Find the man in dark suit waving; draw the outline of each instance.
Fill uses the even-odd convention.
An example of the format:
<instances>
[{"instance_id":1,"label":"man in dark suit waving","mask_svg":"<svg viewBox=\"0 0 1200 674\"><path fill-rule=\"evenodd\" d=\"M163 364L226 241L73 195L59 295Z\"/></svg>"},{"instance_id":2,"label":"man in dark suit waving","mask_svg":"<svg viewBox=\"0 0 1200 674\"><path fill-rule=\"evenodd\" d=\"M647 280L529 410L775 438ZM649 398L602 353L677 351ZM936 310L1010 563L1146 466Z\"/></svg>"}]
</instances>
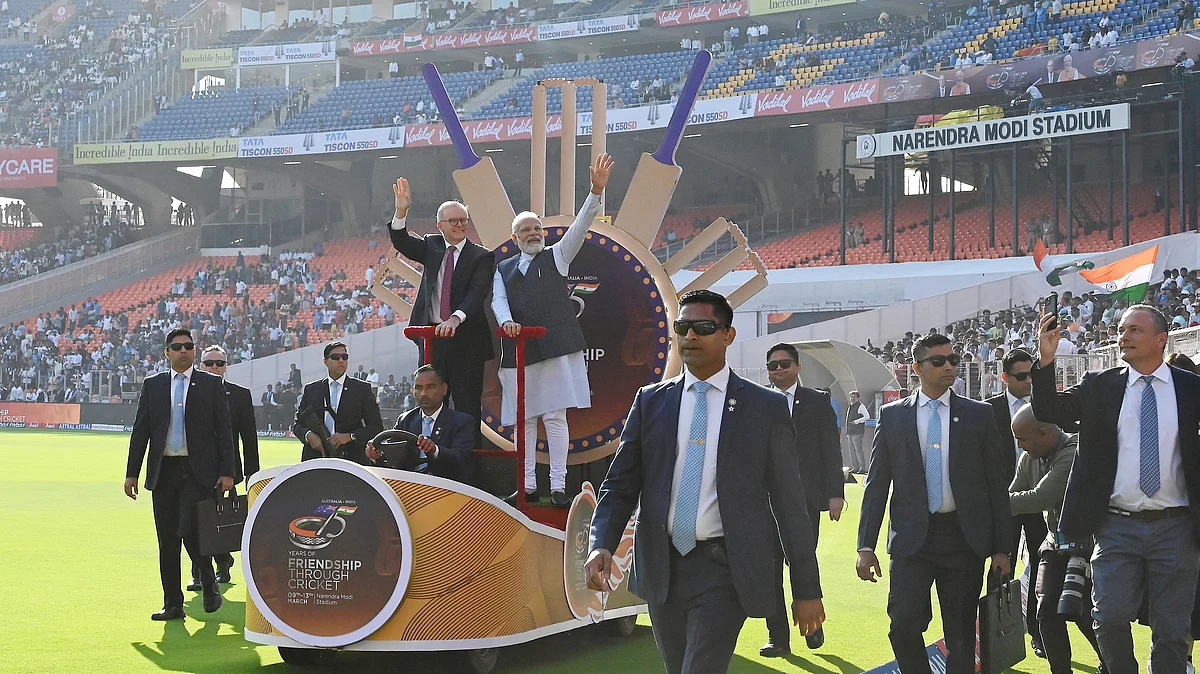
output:
<instances>
[{"instance_id":1,"label":"man in dark suit waving","mask_svg":"<svg viewBox=\"0 0 1200 674\"><path fill-rule=\"evenodd\" d=\"M797 349L792 344L783 343L772 346L767 355L768 376L774 389L787 396L796 433L795 455L798 461L813 533L814 545L818 542L821 513L828 510L831 521L838 521L844 506L844 483L837 417L827 393L801 386L799 380L801 366ZM777 657L790 652L790 634L783 589L784 558L780 548L776 558L776 613L767 619L769 642L760 649L760 656ZM805 637L809 649L820 648L824 641L823 628Z\"/></svg>"},{"instance_id":2,"label":"man in dark suit waving","mask_svg":"<svg viewBox=\"0 0 1200 674\"><path fill-rule=\"evenodd\" d=\"M1134 654L1130 623L1137 617L1144 593L1149 592L1149 619L1152 631L1151 665L1154 672L1184 672L1187 665L1189 630L1200 561L1200 507L1191 507L1192 500L1200 504L1200 416L1200 376L1168 365L1162 360L1168 337L1168 320L1156 307L1136 304L1125 311L1118 325L1118 346L1126 365L1086 375L1080 383L1062 392L1057 391L1054 364L1060 329L1057 316L1044 315L1040 326L1038 367L1033 369L1032 409L1039 420L1058 425L1079 421L1079 448L1068 482L1058 529L1068 542L1095 538L1092 567L1095 632L1106 667L1114 674L1135 674L1140 670Z\"/></svg>"},{"instance_id":3,"label":"man in dark suit waving","mask_svg":"<svg viewBox=\"0 0 1200 674\"><path fill-rule=\"evenodd\" d=\"M228 363L227 351L219 345L212 345L203 350L200 370L221 378L229 411L234 449L235 486L259 470L260 465L257 430L251 393L249 389L225 380ZM216 579L218 583L231 583L231 571L234 561L230 552L213 557L216 564ZM187 589L192 592L202 589L201 576L198 564L192 563L192 580Z\"/></svg>"},{"instance_id":4,"label":"man in dark suit waving","mask_svg":"<svg viewBox=\"0 0 1200 674\"><path fill-rule=\"evenodd\" d=\"M405 257L423 266L422 277L410 320L412 326L436 326L433 365L446 374L454 409L474 417L478 431L481 416L484 364L494 357L492 337L484 309L495 269L495 258L491 251L466 238L470 220L467 207L460 202L448 201L438 206L437 215L439 233L421 237L408 232L405 222L412 200L408 181L401 177L394 185L395 211L390 230L392 245Z\"/></svg>"},{"instance_id":5,"label":"man in dark suit waving","mask_svg":"<svg viewBox=\"0 0 1200 674\"><path fill-rule=\"evenodd\" d=\"M326 345L322 353L329 377L308 383L305 387L293 425L293 434L304 442L301 461L324 457L325 453L319 436L300 421L301 412L305 410L322 410L326 429L338 457L361 463L366 463L365 447L367 443L383 430L381 414L374 392L367 382L345 375L349 365L349 356L345 342L335 341Z\"/></svg>"},{"instance_id":6,"label":"man in dark suit waving","mask_svg":"<svg viewBox=\"0 0 1200 674\"><path fill-rule=\"evenodd\" d=\"M874 582L883 572L874 551L891 488L890 528L888 538L892 579L889 592L890 641L900 669L904 674L930 674L923 634L932 617L930 586L937 585L947 648L947 672L974 672L977 604L981 593L985 558L1003 576L1010 574L1011 520L1008 492L1012 448L1001 441L988 405L955 395L951 390L959 360L946 336L935 333L920 338L912 348L912 362L921 383L918 393L881 407L862 505L857 572L861 579Z\"/></svg>"},{"instance_id":7,"label":"man in dark suit waving","mask_svg":"<svg viewBox=\"0 0 1200 674\"><path fill-rule=\"evenodd\" d=\"M183 594L181 587L180 542L185 546L192 561L200 567L204 611L211 613L220 608L222 600L212 567L211 557L200 556L196 505L211 496L214 488L227 492L233 485L236 466L226 396L219 378L193 369L195 345L188 330L180 328L168 332L165 353L172 367L166 371L144 379L131 436L124 491L132 500L138 496L137 482L143 460L147 459L145 488L151 491L158 542L160 575L164 593L164 606L151 617L158 621L184 619Z\"/></svg>"},{"instance_id":8,"label":"man in dark suit waving","mask_svg":"<svg viewBox=\"0 0 1200 674\"><path fill-rule=\"evenodd\" d=\"M702 674L726 672L745 618L771 616L775 611L775 550L780 541L789 563L795 623L805 635L818 631L824 618L815 546L795 454L795 434L785 396L733 375L724 356L735 335L732 308L723 296L703 289L680 297L681 312L673 327L686 372L680 376L640 389L635 398L616 454L601 488L591 530L591 554L585 567L589 588L609 589L613 553L640 499L631 590L648 601L657 647L669 674Z\"/></svg>"},{"instance_id":9,"label":"man in dark suit waving","mask_svg":"<svg viewBox=\"0 0 1200 674\"><path fill-rule=\"evenodd\" d=\"M419 406L401 414L394 427L418 435L418 447L429 458L430 474L473 485L475 470L475 434L477 427L470 416L447 408L444 403L448 393L448 386L442 374L430 365L423 365L413 375L413 394ZM367 457L376 462L379 456L373 445L367 444Z\"/></svg>"}]
</instances>

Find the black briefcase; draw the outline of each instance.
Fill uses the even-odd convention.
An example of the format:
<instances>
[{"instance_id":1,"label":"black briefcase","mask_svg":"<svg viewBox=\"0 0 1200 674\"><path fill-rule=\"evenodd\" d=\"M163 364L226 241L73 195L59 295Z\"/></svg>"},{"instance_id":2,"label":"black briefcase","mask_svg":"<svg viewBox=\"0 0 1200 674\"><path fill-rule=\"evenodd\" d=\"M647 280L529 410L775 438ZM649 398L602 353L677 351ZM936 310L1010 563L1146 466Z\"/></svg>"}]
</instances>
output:
<instances>
[{"instance_id":1,"label":"black briefcase","mask_svg":"<svg viewBox=\"0 0 1200 674\"><path fill-rule=\"evenodd\" d=\"M199 530L199 546L201 555L208 556L234 552L240 550L243 531L248 509L247 496L238 494L234 486L228 494L216 493L215 498L197 503L197 519Z\"/></svg>"},{"instance_id":2,"label":"black briefcase","mask_svg":"<svg viewBox=\"0 0 1200 674\"><path fill-rule=\"evenodd\" d=\"M1025 625L1020 580L1001 577L1000 582L979 600L979 617L981 674L1000 674L1025 659Z\"/></svg>"}]
</instances>

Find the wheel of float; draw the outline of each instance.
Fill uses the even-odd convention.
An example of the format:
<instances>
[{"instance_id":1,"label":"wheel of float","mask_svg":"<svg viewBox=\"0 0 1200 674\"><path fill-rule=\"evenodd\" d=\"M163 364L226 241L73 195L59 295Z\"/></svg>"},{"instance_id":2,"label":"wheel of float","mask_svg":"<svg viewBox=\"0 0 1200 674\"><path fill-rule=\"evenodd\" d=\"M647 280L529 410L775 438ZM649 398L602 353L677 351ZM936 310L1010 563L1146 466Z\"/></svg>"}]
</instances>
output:
<instances>
[{"instance_id":1,"label":"wheel of float","mask_svg":"<svg viewBox=\"0 0 1200 674\"><path fill-rule=\"evenodd\" d=\"M637 614L603 621L603 623L608 629L611 635L617 637L628 637L632 635L636 629L637 619Z\"/></svg>"},{"instance_id":2,"label":"wheel of float","mask_svg":"<svg viewBox=\"0 0 1200 674\"><path fill-rule=\"evenodd\" d=\"M491 674L495 667L498 659L499 649L495 648L486 648L467 651L462 655L466 666L466 671L476 674Z\"/></svg>"},{"instance_id":3,"label":"wheel of float","mask_svg":"<svg viewBox=\"0 0 1200 674\"><path fill-rule=\"evenodd\" d=\"M278 647L279 653L284 662L291 665L303 666L324 664L333 660L337 652L333 650L284 647Z\"/></svg>"}]
</instances>

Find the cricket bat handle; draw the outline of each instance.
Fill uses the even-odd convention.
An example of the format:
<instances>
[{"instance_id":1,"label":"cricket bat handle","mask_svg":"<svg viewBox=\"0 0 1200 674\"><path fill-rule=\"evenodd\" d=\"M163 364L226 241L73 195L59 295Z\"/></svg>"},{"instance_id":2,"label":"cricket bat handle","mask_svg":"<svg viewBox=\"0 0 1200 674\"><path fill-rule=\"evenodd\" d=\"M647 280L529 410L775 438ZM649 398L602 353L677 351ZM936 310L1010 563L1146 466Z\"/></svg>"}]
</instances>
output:
<instances>
[{"instance_id":1,"label":"cricket bat handle","mask_svg":"<svg viewBox=\"0 0 1200 674\"><path fill-rule=\"evenodd\" d=\"M711 63L712 56L708 50L700 50L696 55L691 69L682 89L663 138L658 149L652 156L662 165L674 165L674 156L682 138L682 134L695 101L699 93Z\"/></svg>"},{"instance_id":2,"label":"cricket bat handle","mask_svg":"<svg viewBox=\"0 0 1200 674\"><path fill-rule=\"evenodd\" d=\"M459 157L459 169L468 169L482 160L472 149L443 82L435 65L431 63L425 63L422 68L422 74L425 80L448 133Z\"/></svg>"}]
</instances>

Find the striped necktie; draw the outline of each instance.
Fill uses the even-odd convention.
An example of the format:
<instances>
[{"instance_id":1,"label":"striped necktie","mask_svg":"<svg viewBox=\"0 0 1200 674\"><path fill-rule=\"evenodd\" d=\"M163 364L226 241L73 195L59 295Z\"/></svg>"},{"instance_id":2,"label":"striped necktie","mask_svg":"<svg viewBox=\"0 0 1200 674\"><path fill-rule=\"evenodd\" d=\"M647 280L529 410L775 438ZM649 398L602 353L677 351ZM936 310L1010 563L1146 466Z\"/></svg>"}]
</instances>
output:
<instances>
[{"instance_id":1,"label":"striped necktie","mask_svg":"<svg viewBox=\"0 0 1200 674\"><path fill-rule=\"evenodd\" d=\"M1144 386L1141 397L1139 413L1140 427L1140 485L1143 492L1147 497L1152 497L1161 489L1161 473L1160 469L1158 416L1156 396L1152 386L1154 375L1140 376Z\"/></svg>"}]
</instances>

